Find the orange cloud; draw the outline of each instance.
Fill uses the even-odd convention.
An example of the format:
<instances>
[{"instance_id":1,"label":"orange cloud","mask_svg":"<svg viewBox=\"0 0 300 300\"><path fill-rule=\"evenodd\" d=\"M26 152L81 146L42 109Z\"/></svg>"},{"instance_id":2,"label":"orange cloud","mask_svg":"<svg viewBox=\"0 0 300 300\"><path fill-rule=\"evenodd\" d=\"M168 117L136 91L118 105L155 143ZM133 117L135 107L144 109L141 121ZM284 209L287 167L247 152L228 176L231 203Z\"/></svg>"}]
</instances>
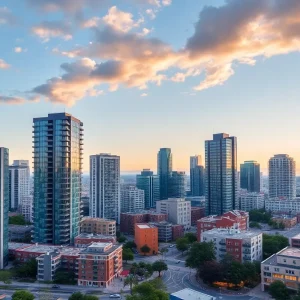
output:
<instances>
[{"instance_id":1,"label":"orange cloud","mask_svg":"<svg viewBox=\"0 0 300 300\"><path fill-rule=\"evenodd\" d=\"M0 59L0 69L6 69L10 68L10 65L7 63L2 59Z\"/></svg>"}]
</instances>

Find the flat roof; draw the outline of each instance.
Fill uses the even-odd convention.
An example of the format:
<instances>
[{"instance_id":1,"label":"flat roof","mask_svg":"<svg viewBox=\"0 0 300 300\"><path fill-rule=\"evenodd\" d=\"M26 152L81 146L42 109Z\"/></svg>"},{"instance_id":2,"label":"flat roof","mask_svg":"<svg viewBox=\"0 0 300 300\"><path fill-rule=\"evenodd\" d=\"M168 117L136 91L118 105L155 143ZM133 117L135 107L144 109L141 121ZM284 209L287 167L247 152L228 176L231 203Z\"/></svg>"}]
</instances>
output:
<instances>
[{"instance_id":1,"label":"flat roof","mask_svg":"<svg viewBox=\"0 0 300 300\"><path fill-rule=\"evenodd\" d=\"M212 300L216 299L216 298L210 295L187 288L184 289L179 291L171 294L171 296L174 296L179 298L183 300Z\"/></svg>"},{"instance_id":2,"label":"flat roof","mask_svg":"<svg viewBox=\"0 0 300 300\"><path fill-rule=\"evenodd\" d=\"M116 237L112 235L95 234L91 233L82 233L80 234L74 238L76 239L80 238L89 239L115 239Z\"/></svg>"},{"instance_id":3,"label":"flat roof","mask_svg":"<svg viewBox=\"0 0 300 300\"><path fill-rule=\"evenodd\" d=\"M296 235L292 237L290 238L292 239L300 239L300 233Z\"/></svg>"},{"instance_id":4,"label":"flat roof","mask_svg":"<svg viewBox=\"0 0 300 300\"><path fill-rule=\"evenodd\" d=\"M237 229L216 228L210 230L202 232L201 235L204 236L216 236L226 238L251 238L262 234L261 232L247 231L241 231Z\"/></svg>"},{"instance_id":5,"label":"flat roof","mask_svg":"<svg viewBox=\"0 0 300 300\"><path fill-rule=\"evenodd\" d=\"M144 224L143 224L138 224L137 226L142 229L152 228L148 225Z\"/></svg>"},{"instance_id":6,"label":"flat roof","mask_svg":"<svg viewBox=\"0 0 300 300\"><path fill-rule=\"evenodd\" d=\"M298 248L290 247L288 247L284 249L277 253L277 255L282 256L286 256L291 257L300 258L300 249Z\"/></svg>"}]
</instances>

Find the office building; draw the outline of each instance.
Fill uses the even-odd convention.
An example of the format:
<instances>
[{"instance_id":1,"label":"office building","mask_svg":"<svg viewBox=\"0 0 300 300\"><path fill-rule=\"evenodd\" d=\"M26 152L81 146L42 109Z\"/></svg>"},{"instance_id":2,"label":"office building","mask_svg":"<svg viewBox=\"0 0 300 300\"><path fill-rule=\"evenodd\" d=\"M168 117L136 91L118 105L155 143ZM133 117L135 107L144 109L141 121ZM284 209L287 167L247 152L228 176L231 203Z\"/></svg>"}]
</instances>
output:
<instances>
[{"instance_id":1,"label":"office building","mask_svg":"<svg viewBox=\"0 0 300 300\"><path fill-rule=\"evenodd\" d=\"M237 191L238 184L237 183L237 141L236 137L230 137L227 133L213 134L213 140L207 140L205 143L205 166L206 170L205 183L206 205L207 215L220 215L228 211L238 209L239 207Z\"/></svg>"},{"instance_id":2,"label":"office building","mask_svg":"<svg viewBox=\"0 0 300 300\"><path fill-rule=\"evenodd\" d=\"M215 228L210 230L206 231L201 234L201 242L213 242L215 250L216 260L220 261L224 258L226 254L230 254L233 258L235 260L241 263L248 262L261 261L263 256L262 247L262 233L249 231L241 231L238 229L231 229L225 228L223 229Z\"/></svg>"},{"instance_id":3,"label":"office building","mask_svg":"<svg viewBox=\"0 0 300 300\"><path fill-rule=\"evenodd\" d=\"M204 196L205 192L204 187L204 168L202 164L202 158L200 155L190 156L190 186L191 196Z\"/></svg>"},{"instance_id":4,"label":"office building","mask_svg":"<svg viewBox=\"0 0 300 300\"><path fill-rule=\"evenodd\" d=\"M160 200L168 199L169 195L169 183L172 172L172 156L171 149L169 148L161 148L159 152L158 151L157 164L157 170L159 178L160 194Z\"/></svg>"},{"instance_id":5,"label":"office building","mask_svg":"<svg viewBox=\"0 0 300 300\"><path fill-rule=\"evenodd\" d=\"M9 168L9 190L10 206L10 210L17 210L22 203L24 199L30 196L30 174L29 161L25 160L14 160L12 165Z\"/></svg>"},{"instance_id":6,"label":"office building","mask_svg":"<svg viewBox=\"0 0 300 300\"><path fill-rule=\"evenodd\" d=\"M183 198L171 198L167 200L156 201L156 211L159 213L167 214L168 216L168 221L174 224L184 225L185 229L189 229L191 226L191 205L190 201L187 201Z\"/></svg>"},{"instance_id":7,"label":"office building","mask_svg":"<svg viewBox=\"0 0 300 300\"><path fill-rule=\"evenodd\" d=\"M141 254L148 255L153 255L157 254L158 250L158 228L155 226L150 224L146 224L138 223L139 224L135 224L135 232L134 237L135 235L135 240L134 240L137 247L137 251ZM141 249L141 248L146 245L151 249L148 253L143 253Z\"/></svg>"},{"instance_id":8,"label":"office building","mask_svg":"<svg viewBox=\"0 0 300 300\"><path fill-rule=\"evenodd\" d=\"M121 212L133 212L143 210L145 207L145 197L144 190L138 189L137 187L130 185L122 185L121 188Z\"/></svg>"},{"instance_id":9,"label":"office building","mask_svg":"<svg viewBox=\"0 0 300 300\"><path fill-rule=\"evenodd\" d=\"M296 196L296 164L293 158L289 157L289 155L285 154L279 154L272 157L269 161L269 198L294 199Z\"/></svg>"},{"instance_id":10,"label":"office building","mask_svg":"<svg viewBox=\"0 0 300 300\"><path fill-rule=\"evenodd\" d=\"M240 165L240 187L241 189L245 189L249 192L254 192L259 193L260 191L260 164L255 161L245 161L244 163Z\"/></svg>"},{"instance_id":11,"label":"office building","mask_svg":"<svg viewBox=\"0 0 300 300\"><path fill-rule=\"evenodd\" d=\"M300 198L297 198L289 200L283 200L279 198L274 198L276 199L269 199L265 200L265 210L271 212L275 214L284 214L297 215L298 212L299 214L300 208Z\"/></svg>"},{"instance_id":12,"label":"office building","mask_svg":"<svg viewBox=\"0 0 300 300\"><path fill-rule=\"evenodd\" d=\"M186 190L185 192L186 186L185 188L186 177L185 172L172 171L171 176L169 179L169 198L184 198L186 195Z\"/></svg>"},{"instance_id":13,"label":"office building","mask_svg":"<svg viewBox=\"0 0 300 300\"><path fill-rule=\"evenodd\" d=\"M7 265L8 261L8 227L9 197L9 150L6 148L0 147L0 269L3 269Z\"/></svg>"},{"instance_id":14,"label":"office building","mask_svg":"<svg viewBox=\"0 0 300 300\"><path fill-rule=\"evenodd\" d=\"M75 236L79 235L79 224L81 217L81 186L83 139L83 123L71 115L66 113L56 113L40 118L34 118L33 121L34 185L34 210L33 214L34 224L34 241L40 243L46 243L58 245L68 244L72 244Z\"/></svg>"},{"instance_id":15,"label":"office building","mask_svg":"<svg viewBox=\"0 0 300 300\"><path fill-rule=\"evenodd\" d=\"M98 234L114 236L116 235L116 221L114 220L110 220L98 218L88 217L83 217L80 223L80 233L85 233L89 234L93 233L94 234Z\"/></svg>"},{"instance_id":16,"label":"office building","mask_svg":"<svg viewBox=\"0 0 300 300\"><path fill-rule=\"evenodd\" d=\"M120 157L115 155L108 154L90 155L90 216L100 218L111 219L116 220L118 224L120 220L120 212L121 208L120 203Z\"/></svg>"},{"instance_id":17,"label":"office building","mask_svg":"<svg viewBox=\"0 0 300 300\"><path fill-rule=\"evenodd\" d=\"M251 192L247 192L246 190L242 191L241 191L239 196L240 202L240 208L242 211L246 211L262 209L265 207L265 195L262 193Z\"/></svg>"},{"instance_id":18,"label":"office building","mask_svg":"<svg viewBox=\"0 0 300 300\"><path fill-rule=\"evenodd\" d=\"M261 287L263 291L269 287L272 282L276 281L280 281L284 283L287 288L296 291L298 291L300 287L300 248L286 247L277 253L268 258L261 263Z\"/></svg>"},{"instance_id":19,"label":"office building","mask_svg":"<svg viewBox=\"0 0 300 300\"><path fill-rule=\"evenodd\" d=\"M144 169L141 173L141 174L136 176L136 187L139 189L143 190L145 195L145 209L148 209L153 208L157 205L155 205L156 201L160 200L159 175L153 175L153 172L148 169Z\"/></svg>"}]
</instances>

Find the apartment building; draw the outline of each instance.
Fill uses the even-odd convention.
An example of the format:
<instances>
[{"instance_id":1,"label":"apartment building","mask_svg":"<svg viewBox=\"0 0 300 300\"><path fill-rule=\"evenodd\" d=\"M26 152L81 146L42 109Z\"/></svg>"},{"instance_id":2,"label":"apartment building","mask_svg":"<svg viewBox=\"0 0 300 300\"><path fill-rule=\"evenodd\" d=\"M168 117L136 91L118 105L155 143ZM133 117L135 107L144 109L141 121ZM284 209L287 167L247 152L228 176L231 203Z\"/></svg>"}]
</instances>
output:
<instances>
[{"instance_id":1,"label":"apartment building","mask_svg":"<svg viewBox=\"0 0 300 300\"><path fill-rule=\"evenodd\" d=\"M300 287L300 248L286 247L277 253L268 258L261 263L261 287L263 291L269 287L272 282L279 280L283 282L289 289L297 291Z\"/></svg>"},{"instance_id":2,"label":"apartment building","mask_svg":"<svg viewBox=\"0 0 300 300\"><path fill-rule=\"evenodd\" d=\"M296 215L300 210L300 198L290 199L292 200L276 198L274 199L269 199L265 201L265 208L267 211L271 211L273 213L283 213Z\"/></svg>"},{"instance_id":3,"label":"apartment building","mask_svg":"<svg viewBox=\"0 0 300 300\"><path fill-rule=\"evenodd\" d=\"M121 185L121 212L133 212L143 210L145 207L145 194L144 190L138 188L132 185Z\"/></svg>"},{"instance_id":4,"label":"apartment building","mask_svg":"<svg viewBox=\"0 0 300 300\"><path fill-rule=\"evenodd\" d=\"M294 237L290 238L290 243L291 247L296 248L300 248L300 234L295 235Z\"/></svg>"},{"instance_id":5,"label":"apartment building","mask_svg":"<svg viewBox=\"0 0 300 300\"><path fill-rule=\"evenodd\" d=\"M248 211L256 209L263 209L265 204L265 197L264 193L248 192L243 190L242 192L241 190L239 197L240 205L240 209L243 211Z\"/></svg>"},{"instance_id":6,"label":"apartment building","mask_svg":"<svg viewBox=\"0 0 300 300\"><path fill-rule=\"evenodd\" d=\"M197 221L202 218L205 217L205 207L191 207L191 226L197 226Z\"/></svg>"},{"instance_id":7,"label":"apartment building","mask_svg":"<svg viewBox=\"0 0 300 300\"><path fill-rule=\"evenodd\" d=\"M135 224L135 242L137 246L137 249L141 254L150 255L156 254L158 251L158 228L155 226L148 224ZM142 253L141 248L145 245L147 245L150 249L151 250L147 253Z\"/></svg>"},{"instance_id":8,"label":"apartment building","mask_svg":"<svg viewBox=\"0 0 300 300\"><path fill-rule=\"evenodd\" d=\"M247 231L241 231L237 229L225 229L215 228L201 233L201 242L213 242L215 246L215 250L216 258L219 261L223 259L226 254L232 255L235 260L242 263L246 262L261 261L262 259L262 233Z\"/></svg>"},{"instance_id":9,"label":"apartment building","mask_svg":"<svg viewBox=\"0 0 300 300\"><path fill-rule=\"evenodd\" d=\"M110 220L99 218L87 217L83 217L80 223L80 232L89 234L91 233L95 234L99 234L115 236L116 234L116 221L114 220Z\"/></svg>"},{"instance_id":10,"label":"apartment building","mask_svg":"<svg viewBox=\"0 0 300 300\"><path fill-rule=\"evenodd\" d=\"M163 222L153 223L149 223L149 224L154 226L158 228L158 241L161 242L169 242L173 240L172 233L172 224L166 221L161 221Z\"/></svg>"},{"instance_id":11,"label":"apartment building","mask_svg":"<svg viewBox=\"0 0 300 300\"><path fill-rule=\"evenodd\" d=\"M76 237L75 236L74 243L75 247L85 248L89 245L94 242L99 242L106 243L110 242L111 243L115 243L116 241L116 237L111 235L93 234L94 233L89 234L85 233L83 233Z\"/></svg>"}]
</instances>

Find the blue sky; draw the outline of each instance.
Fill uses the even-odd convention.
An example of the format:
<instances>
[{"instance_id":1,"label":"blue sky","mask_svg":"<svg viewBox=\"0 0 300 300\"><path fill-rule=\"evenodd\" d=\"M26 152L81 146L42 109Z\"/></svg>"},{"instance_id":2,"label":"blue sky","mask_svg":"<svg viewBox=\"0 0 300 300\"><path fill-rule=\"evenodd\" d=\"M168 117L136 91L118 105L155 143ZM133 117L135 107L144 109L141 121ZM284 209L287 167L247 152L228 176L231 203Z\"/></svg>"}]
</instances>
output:
<instances>
[{"instance_id":1,"label":"blue sky","mask_svg":"<svg viewBox=\"0 0 300 300\"><path fill-rule=\"evenodd\" d=\"M0 145L10 148L10 159L31 159L32 133L32 118L44 116L49 113L67 111L83 121L85 130L85 146L84 171L88 172L88 156L96 153L107 152L120 155L122 172L135 171L145 168L156 169L156 157L159 147L171 147L174 157L174 169L188 170L189 155L204 154L204 141L211 138L213 133L225 132L238 137L238 161L257 160L266 171L268 158L277 153L286 153L300 161L299 129L300 125L299 87L300 8L299 1L267 0L198 1L164 0L124 0L120 1L84 0L73 1L69 0L3 0L0 5L0 107Z\"/></svg>"}]
</instances>

